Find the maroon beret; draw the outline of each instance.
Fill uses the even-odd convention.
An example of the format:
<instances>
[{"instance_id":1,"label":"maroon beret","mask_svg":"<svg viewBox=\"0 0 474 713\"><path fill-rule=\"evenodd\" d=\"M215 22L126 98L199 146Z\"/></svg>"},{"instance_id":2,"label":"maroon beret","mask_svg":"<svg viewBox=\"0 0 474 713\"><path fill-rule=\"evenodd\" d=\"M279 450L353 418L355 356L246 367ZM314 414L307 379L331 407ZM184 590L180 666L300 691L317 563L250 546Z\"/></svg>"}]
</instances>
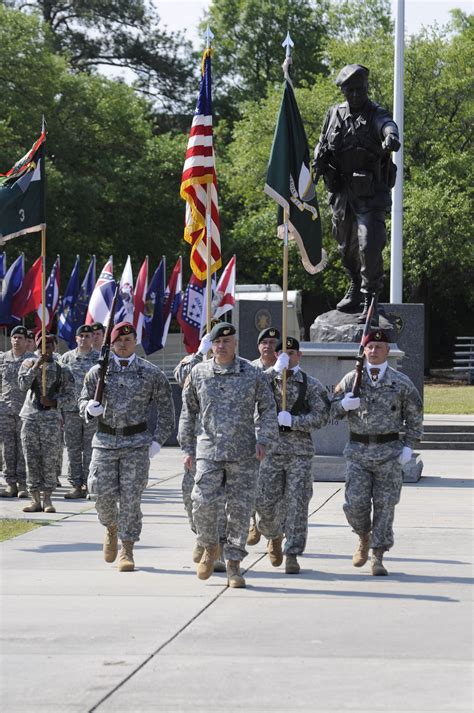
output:
<instances>
[{"instance_id":1,"label":"maroon beret","mask_svg":"<svg viewBox=\"0 0 474 713\"><path fill-rule=\"evenodd\" d=\"M35 340L35 344L40 347L42 340L42 335L41 331L40 331L36 333ZM55 335L51 334L46 334L46 343L52 343L56 342L56 338Z\"/></svg>"},{"instance_id":2,"label":"maroon beret","mask_svg":"<svg viewBox=\"0 0 474 713\"><path fill-rule=\"evenodd\" d=\"M111 343L113 344L120 336L132 334L136 337L136 331L133 325L128 322L124 321L116 324L113 328L111 334Z\"/></svg>"},{"instance_id":3,"label":"maroon beret","mask_svg":"<svg viewBox=\"0 0 474 713\"><path fill-rule=\"evenodd\" d=\"M369 342L380 342L391 343L387 335L384 331L379 329L380 330L374 330L369 332L363 339L362 344L365 348Z\"/></svg>"}]
</instances>

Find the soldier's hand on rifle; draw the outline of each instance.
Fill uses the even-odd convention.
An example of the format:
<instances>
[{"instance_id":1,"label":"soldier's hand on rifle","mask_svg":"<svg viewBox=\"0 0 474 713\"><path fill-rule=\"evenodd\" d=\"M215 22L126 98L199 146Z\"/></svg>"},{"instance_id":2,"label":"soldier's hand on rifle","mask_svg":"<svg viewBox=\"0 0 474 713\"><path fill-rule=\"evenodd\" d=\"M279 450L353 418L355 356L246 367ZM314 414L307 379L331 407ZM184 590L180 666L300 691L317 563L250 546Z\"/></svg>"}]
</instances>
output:
<instances>
[{"instance_id":1,"label":"soldier's hand on rifle","mask_svg":"<svg viewBox=\"0 0 474 713\"><path fill-rule=\"evenodd\" d=\"M97 401L92 399L88 401L86 409L88 413L91 417L96 417L102 414L104 410L102 404Z\"/></svg>"},{"instance_id":2,"label":"soldier's hand on rifle","mask_svg":"<svg viewBox=\"0 0 474 713\"><path fill-rule=\"evenodd\" d=\"M292 423L292 415L287 411L280 411L278 414L278 422L280 426L282 426L291 427Z\"/></svg>"},{"instance_id":3,"label":"soldier's hand on rifle","mask_svg":"<svg viewBox=\"0 0 474 713\"><path fill-rule=\"evenodd\" d=\"M277 360L273 368L277 373L282 374L283 370L288 368L289 362L289 357L287 353L285 352L281 352L277 359Z\"/></svg>"},{"instance_id":4,"label":"soldier's hand on rifle","mask_svg":"<svg viewBox=\"0 0 474 713\"><path fill-rule=\"evenodd\" d=\"M205 334L202 338L198 349L198 353L201 354L207 354L212 347L212 342L210 339L208 334Z\"/></svg>"},{"instance_id":5,"label":"soldier's hand on rifle","mask_svg":"<svg viewBox=\"0 0 474 713\"><path fill-rule=\"evenodd\" d=\"M399 140L397 136L390 133L386 135L382 145L383 149L388 152L397 152L401 145Z\"/></svg>"},{"instance_id":6,"label":"soldier's hand on rifle","mask_svg":"<svg viewBox=\"0 0 474 713\"><path fill-rule=\"evenodd\" d=\"M345 411L357 410L360 406L360 398L353 396L352 392L348 392L341 401L341 404Z\"/></svg>"},{"instance_id":7,"label":"soldier's hand on rifle","mask_svg":"<svg viewBox=\"0 0 474 713\"><path fill-rule=\"evenodd\" d=\"M158 455L161 449L161 448L160 444L156 441L153 440L149 448L149 458L151 459L157 455Z\"/></svg>"}]
</instances>

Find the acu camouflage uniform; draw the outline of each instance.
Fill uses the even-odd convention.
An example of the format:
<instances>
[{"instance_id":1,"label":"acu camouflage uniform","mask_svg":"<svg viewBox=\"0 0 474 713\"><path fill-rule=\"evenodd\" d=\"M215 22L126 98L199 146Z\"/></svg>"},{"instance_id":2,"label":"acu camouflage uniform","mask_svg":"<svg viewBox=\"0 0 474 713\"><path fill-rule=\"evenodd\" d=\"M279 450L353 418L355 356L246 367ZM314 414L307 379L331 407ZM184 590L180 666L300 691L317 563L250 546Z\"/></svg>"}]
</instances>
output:
<instances>
[{"instance_id":1,"label":"acu camouflage uniform","mask_svg":"<svg viewBox=\"0 0 474 713\"><path fill-rule=\"evenodd\" d=\"M284 550L285 555L299 555L304 552L307 536L309 503L312 497L313 487L311 466L314 453L311 431L322 427L327 424L329 413L329 400L323 385L316 379L299 370L287 377L287 409L290 413L296 405L306 375L307 382L306 395L299 414L292 416L291 431L280 430L278 441L271 445L269 455L261 462L256 503L258 529L269 539L275 539L285 534L286 539ZM266 373L271 382L278 411L282 411L282 377L273 369L269 369Z\"/></svg>"},{"instance_id":2,"label":"acu camouflage uniform","mask_svg":"<svg viewBox=\"0 0 474 713\"><path fill-rule=\"evenodd\" d=\"M397 439L382 443L366 443L349 440L344 450L347 466L344 510L347 520L357 535L365 535L372 531L370 546L387 550L394 545L393 523L395 506L399 502L403 479L402 466L397 462L404 445L414 449L422 436L423 413L420 395L411 381L407 376L388 366L377 383L373 384L364 367L360 392L360 408L346 412L340 403L345 393L351 392L355 374L355 370L346 375L335 389L335 397L331 405L331 417L337 419L347 416L351 433L366 436L374 436L386 434L398 434L403 427L406 433L403 441ZM371 519L372 503L374 513Z\"/></svg>"},{"instance_id":3,"label":"acu camouflage uniform","mask_svg":"<svg viewBox=\"0 0 474 713\"><path fill-rule=\"evenodd\" d=\"M25 359L34 358L34 354L28 351L16 358L11 350L0 354L0 398L1 428L3 443L4 476L8 485L20 484L26 488L26 469L21 441L21 420L19 415L25 399L25 393L21 391L18 382L18 376L21 365Z\"/></svg>"},{"instance_id":4,"label":"acu camouflage uniform","mask_svg":"<svg viewBox=\"0 0 474 713\"><path fill-rule=\"evenodd\" d=\"M251 510L253 505L258 464L255 454L256 441L265 446L277 437L277 422L274 402L267 380L262 372L240 357L235 357L232 363L224 366L217 364L214 358L195 366L190 373L183 390L183 406L180 419L178 439L183 452L196 458L195 484L192 493L194 521L197 529L197 542L206 548L219 543L218 515L221 498L224 494L227 524L226 529L225 559L241 561L247 553L245 547ZM196 444L196 429L199 418L201 425Z\"/></svg>"},{"instance_id":5,"label":"acu camouflage uniform","mask_svg":"<svg viewBox=\"0 0 474 713\"><path fill-rule=\"evenodd\" d=\"M142 530L141 496L147 484L150 464L149 447L153 439L162 445L173 431L175 414L171 390L168 380L161 370L144 359L137 357L124 369L111 356L107 370L102 404L104 408L103 414L97 418L97 430L92 441L93 450L88 479L88 491L97 497L95 503L101 525L108 526L117 524L119 538L123 541L138 541ZM99 366L95 365L86 375L79 402L81 417L90 419L86 411L88 401L93 399L99 376ZM153 437L147 426L147 418L152 404L157 405L157 420ZM127 433L128 429L138 431L133 433Z\"/></svg>"},{"instance_id":6,"label":"acu camouflage uniform","mask_svg":"<svg viewBox=\"0 0 474 713\"><path fill-rule=\"evenodd\" d=\"M20 415L22 421L21 438L26 463L28 488L30 492L37 491L51 492L55 489L62 456L62 423L61 410L74 401L74 381L72 373L67 366L61 366L54 360L45 364L46 372L46 396L57 401L57 407L43 407L39 400L42 387L42 367L38 370L33 369L37 359L33 358L24 360L20 368L18 379L20 390L27 393Z\"/></svg>"},{"instance_id":7,"label":"acu camouflage uniform","mask_svg":"<svg viewBox=\"0 0 474 713\"><path fill-rule=\"evenodd\" d=\"M96 420L87 423L80 417L78 402L81 393L85 375L99 359L99 353L92 348L87 354L83 354L76 348L63 354L60 360L60 364L64 364L69 367L74 377L75 397L73 402L63 409L64 431L64 440L68 455L68 479L71 485L79 488L86 485L92 452L92 439L96 429Z\"/></svg>"}]
</instances>

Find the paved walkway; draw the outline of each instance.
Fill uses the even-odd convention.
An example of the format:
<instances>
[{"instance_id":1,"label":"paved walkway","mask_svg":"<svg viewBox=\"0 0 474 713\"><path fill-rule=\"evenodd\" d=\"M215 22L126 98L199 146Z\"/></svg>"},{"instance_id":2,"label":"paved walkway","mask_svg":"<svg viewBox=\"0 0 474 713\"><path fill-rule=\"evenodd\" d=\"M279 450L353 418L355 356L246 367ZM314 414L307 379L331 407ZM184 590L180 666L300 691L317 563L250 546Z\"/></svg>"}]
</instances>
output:
<instances>
[{"instance_id":1,"label":"paved walkway","mask_svg":"<svg viewBox=\"0 0 474 713\"><path fill-rule=\"evenodd\" d=\"M355 540L342 514L343 486L338 483L316 483L312 502L307 554L302 560L303 574L291 577L270 566L262 544L252 548L246 560L248 589L230 590L222 573L203 583L196 578L190 556L193 543L181 502L180 485L181 456L177 449L165 449L154 462L152 476L144 500L144 531L136 550L137 572L121 573L102 561L101 545L103 534L91 502L65 501L57 491L57 515L23 515L20 501L0 501L0 516L48 520L51 524L1 544L2 710L6 713L130 713L235 711L285 713L297 711L445 712L472 711L472 489L472 453L463 451L423 451L424 473L420 483L405 485L396 520L396 546L386 558L390 577L371 578L368 566L358 570L350 566Z\"/></svg>"}]
</instances>

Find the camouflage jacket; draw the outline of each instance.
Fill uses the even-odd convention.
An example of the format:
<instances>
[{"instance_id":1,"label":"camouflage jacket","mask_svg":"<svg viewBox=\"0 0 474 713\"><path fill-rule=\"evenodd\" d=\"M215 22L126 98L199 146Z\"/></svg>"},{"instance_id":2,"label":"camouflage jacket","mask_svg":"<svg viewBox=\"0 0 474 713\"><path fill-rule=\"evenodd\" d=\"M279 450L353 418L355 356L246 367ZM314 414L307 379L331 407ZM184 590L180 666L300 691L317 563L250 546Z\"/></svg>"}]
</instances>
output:
<instances>
[{"instance_id":1,"label":"camouflage jacket","mask_svg":"<svg viewBox=\"0 0 474 713\"><path fill-rule=\"evenodd\" d=\"M331 417L337 419L347 416L350 431L358 434L369 435L376 435L400 432L403 428L407 431L404 440L404 445L414 448L421 439L423 431L423 414L422 403L419 393L409 378L404 374L388 366L383 376L377 384L371 384L365 367L363 373L360 392L360 409L346 412L340 403L345 393L351 392L355 374L355 370L347 374L336 387L335 394L331 407Z\"/></svg>"},{"instance_id":2,"label":"camouflage jacket","mask_svg":"<svg viewBox=\"0 0 474 713\"><path fill-rule=\"evenodd\" d=\"M70 368L74 378L75 397L75 401L63 409L64 411L78 412L79 408L78 401L81 393L85 375L99 359L99 352L91 348L90 353L84 354L80 353L78 348L77 348L64 353L60 358L59 363L66 365Z\"/></svg>"},{"instance_id":3,"label":"camouflage jacket","mask_svg":"<svg viewBox=\"0 0 474 713\"><path fill-rule=\"evenodd\" d=\"M175 379L180 387L183 388L186 379L191 370L195 365L203 362L203 355L199 353L195 353L187 356L182 359L175 368L173 373Z\"/></svg>"},{"instance_id":4,"label":"camouflage jacket","mask_svg":"<svg viewBox=\"0 0 474 713\"><path fill-rule=\"evenodd\" d=\"M25 359L34 357L32 352L26 352L21 356L15 359L12 349L8 351L0 354L0 410L3 414L11 416L18 416L25 400L25 393L20 389L18 381L18 376L21 365Z\"/></svg>"},{"instance_id":5,"label":"camouflage jacket","mask_svg":"<svg viewBox=\"0 0 474 713\"><path fill-rule=\"evenodd\" d=\"M256 442L265 445L277 438L278 432L275 405L267 379L261 370L256 369L246 360L236 356L230 367L222 367L216 363L214 358L195 366L191 371L183 389L183 405L179 425L178 439L183 451L188 454L194 455L195 430L197 419L201 421L202 429L197 438L196 457L219 461L236 461L254 456Z\"/></svg>"},{"instance_id":6,"label":"camouflage jacket","mask_svg":"<svg viewBox=\"0 0 474 713\"><path fill-rule=\"evenodd\" d=\"M38 396L42 391L42 376L43 366L38 371L33 368L38 359L34 357L23 361L19 371L18 380L20 390L27 393L20 414L21 418L28 419L35 419L40 414L42 418L53 421L62 419L60 410L69 406L74 400L74 380L71 370L66 366L62 366L55 360L46 364L46 396L57 401L57 408L44 409L41 405Z\"/></svg>"},{"instance_id":7,"label":"camouflage jacket","mask_svg":"<svg viewBox=\"0 0 474 713\"><path fill-rule=\"evenodd\" d=\"M151 405L157 406L156 426L153 435L148 429L132 435L111 434L97 431L93 438L92 445L97 448L112 448L137 447L149 445L153 438L162 446L174 429L175 413L170 384L162 370L144 359L136 357L127 368L122 370L112 357L108 365L102 402L105 411L98 419L98 430L101 423L111 428L117 429L147 423ZM88 401L94 398L95 391L99 376L99 365L95 365L86 374L79 401L79 410L82 417L89 420L86 410Z\"/></svg>"},{"instance_id":8,"label":"camouflage jacket","mask_svg":"<svg viewBox=\"0 0 474 713\"><path fill-rule=\"evenodd\" d=\"M311 436L311 432L326 425L329 417L330 402L326 391L322 384L314 377L307 375L307 386L304 409L308 413L302 413L298 415L292 415L291 431L280 431L278 440L271 444L270 452L275 454L304 455L312 456L314 452L314 447ZM288 376L286 390L286 410L290 412L298 398L300 386L303 382L303 373L300 368L296 373ZM281 377L273 368L264 372L270 381L278 412L282 410L282 382Z\"/></svg>"}]
</instances>

